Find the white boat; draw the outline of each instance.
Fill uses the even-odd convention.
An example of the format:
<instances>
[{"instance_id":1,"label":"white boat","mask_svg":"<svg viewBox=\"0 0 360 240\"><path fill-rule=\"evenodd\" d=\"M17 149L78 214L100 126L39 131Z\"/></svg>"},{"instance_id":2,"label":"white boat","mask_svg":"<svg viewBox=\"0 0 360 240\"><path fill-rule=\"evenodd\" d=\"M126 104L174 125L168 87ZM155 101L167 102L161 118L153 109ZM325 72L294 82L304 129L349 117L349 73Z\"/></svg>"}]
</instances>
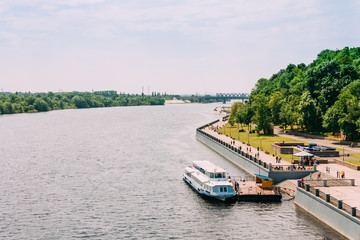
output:
<instances>
[{"instance_id":1,"label":"white boat","mask_svg":"<svg viewBox=\"0 0 360 240\"><path fill-rule=\"evenodd\" d=\"M192 165L185 168L185 171L183 175L183 179L199 193L206 196L211 197L224 201L230 199L235 199L236 193L233 188L231 181L228 177L226 171L215 164L209 161L194 161Z\"/></svg>"}]
</instances>

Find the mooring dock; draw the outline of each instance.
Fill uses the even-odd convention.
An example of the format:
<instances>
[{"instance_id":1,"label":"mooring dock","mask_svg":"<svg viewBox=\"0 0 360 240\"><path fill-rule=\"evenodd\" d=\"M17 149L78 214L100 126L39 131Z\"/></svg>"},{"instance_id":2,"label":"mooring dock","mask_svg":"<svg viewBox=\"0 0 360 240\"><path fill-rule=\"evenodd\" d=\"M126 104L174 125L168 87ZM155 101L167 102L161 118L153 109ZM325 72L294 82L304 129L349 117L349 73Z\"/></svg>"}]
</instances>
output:
<instances>
[{"instance_id":1,"label":"mooring dock","mask_svg":"<svg viewBox=\"0 0 360 240\"><path fill-rule=\"evenodd\" d=\"M266 202L280 202L282 198L279 188L273 186L270 178L260 175L256 175L256 181L236 180L232 180L233 187L237 194L237 201L243 201Z\"/></svg>"}]
</instances>

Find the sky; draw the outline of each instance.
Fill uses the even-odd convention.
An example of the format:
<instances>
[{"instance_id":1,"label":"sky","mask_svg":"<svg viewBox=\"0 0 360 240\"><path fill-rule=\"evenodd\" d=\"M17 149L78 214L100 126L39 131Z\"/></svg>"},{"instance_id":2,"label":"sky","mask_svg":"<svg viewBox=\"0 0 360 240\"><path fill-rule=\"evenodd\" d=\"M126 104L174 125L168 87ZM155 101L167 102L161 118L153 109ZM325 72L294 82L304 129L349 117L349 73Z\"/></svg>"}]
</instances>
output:
<instances>
[{"instance_id":1,"label":"sky","mask_svg":"<svg viewBox=\"0 0 360 240\"><path fill-rule=\"evenodd\" d=\"M268 78L290 64L311 63L323 49L335 50L350 47L359 47L360 39L360 1L356 0L217 0L49 0L0 0L0 91L43 92L109 90L128 93L141 93L143 88L145 94L156 92L172 94L213 94L221 92L232 93L249 93L259 78Z\"/></svg>"}]
</instances>

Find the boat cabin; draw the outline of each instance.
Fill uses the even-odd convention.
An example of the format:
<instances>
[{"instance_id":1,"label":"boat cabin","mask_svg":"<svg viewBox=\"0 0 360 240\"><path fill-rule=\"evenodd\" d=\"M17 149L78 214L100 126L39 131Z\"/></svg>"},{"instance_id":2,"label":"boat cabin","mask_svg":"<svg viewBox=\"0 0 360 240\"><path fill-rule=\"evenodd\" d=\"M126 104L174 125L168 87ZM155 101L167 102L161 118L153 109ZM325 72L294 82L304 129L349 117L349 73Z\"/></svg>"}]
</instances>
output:
<instances>
[{"instance_id":1,"label":"boat cabin","mask_svg":"<svg viewBox=\"0 0 360 240\"><path fill-rule=\"evenodd\" d=\"M198 170L202 173L207 176L212 180L215 180L222 181L227 179L227 174L225 170L217 166L213 163L208 161L195 161L193 164L194 168Z\"/></svg>"}]
</instances>

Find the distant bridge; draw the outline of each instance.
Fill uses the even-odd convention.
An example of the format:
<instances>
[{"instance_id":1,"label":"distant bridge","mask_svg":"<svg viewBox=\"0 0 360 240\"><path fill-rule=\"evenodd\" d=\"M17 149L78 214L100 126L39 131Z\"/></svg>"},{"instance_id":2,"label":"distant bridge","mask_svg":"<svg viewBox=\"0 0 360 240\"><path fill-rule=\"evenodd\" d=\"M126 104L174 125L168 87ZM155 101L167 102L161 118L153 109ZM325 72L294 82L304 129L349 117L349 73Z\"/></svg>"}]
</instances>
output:
<instances>
[{"instance_id":1,"label":"distant bridge","mask_svg":"<svg viewBox=\"0 0 360 240\"><path fill-rule=\"evenodd\" d=\"M218 101L226 102L228 100L235 99L239 99L243 101L248 100L249 98L250 93L216 93L216 95L208 95L202 96L199 98L212 99L216 99Z\"/></svg>"},{"instance_id":2,"label":"distant bridge","mask_svg":"<svg viewBox=\"0 0 360 240\"><path fill-rule=\"evenodd\" d=\"M245 100L249 99L249 94L247 93L216 93L216 98L223 99L240 99Z\"/></svg>"}]
</instances>

